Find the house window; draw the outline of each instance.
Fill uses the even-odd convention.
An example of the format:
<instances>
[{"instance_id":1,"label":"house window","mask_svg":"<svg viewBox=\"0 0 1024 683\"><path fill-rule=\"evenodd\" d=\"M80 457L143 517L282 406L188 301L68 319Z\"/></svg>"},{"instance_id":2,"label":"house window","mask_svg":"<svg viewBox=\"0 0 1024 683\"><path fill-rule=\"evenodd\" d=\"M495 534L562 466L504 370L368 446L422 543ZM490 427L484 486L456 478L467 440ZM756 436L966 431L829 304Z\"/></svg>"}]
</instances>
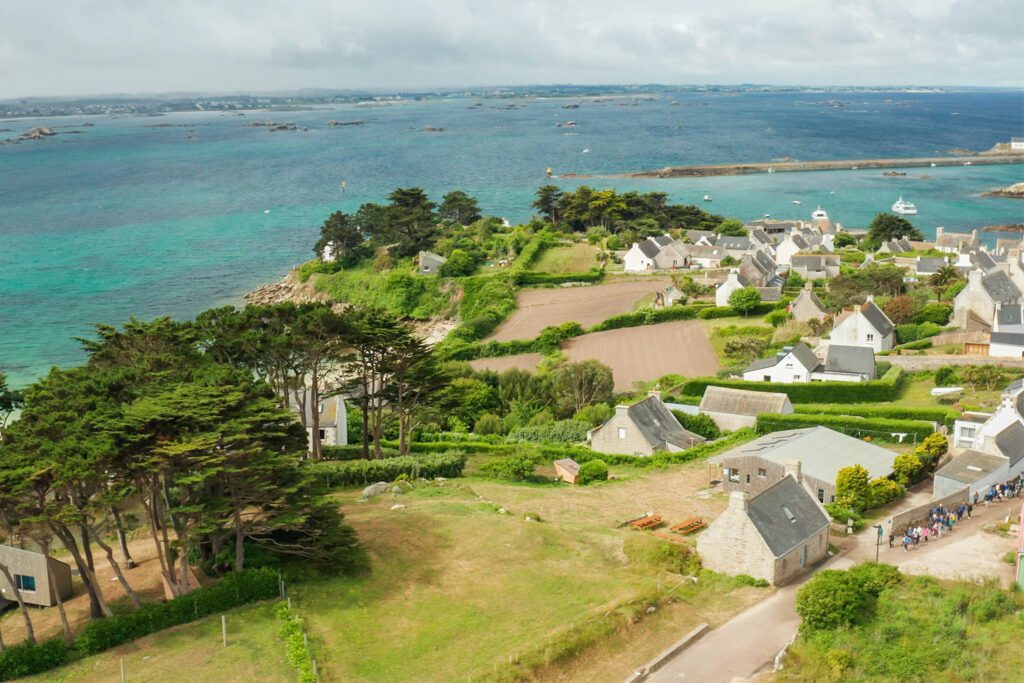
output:
<instances>
[{"instance_id":1,"label":"house window","mask_svg":"<svg viewBox=\"0 0 1024 683\"><path fill-rule=\"evenodd\" d=\"M835 495L831 495L830 498L830 503L835 502Z\"/></svg>"},{"instance_id":2,"label":"house window","mask_svg":"<svg viewBox=\"0 0 1024 683\"><path fill-rule=\"evenodd\" d=\"M866 336L866 340L869 342L873 342L874 340L874 334L867 334Z\"/></svg>"},{"instance_id":3,"label":"house window","mask_svg":"<svg viewBox=\"0 0 1024 683\"><path fill-rule=\"evenodd\" d=\"M325 439L325 431L324 429L320 429L319 432L319 437L321 440Z\"/></svg>"},{"instance_id":4,"label":"house window","mask_svg":"<svg viewBox=\"0 0 1024 683\"><path fill-rule=\"evenodd\" d=\"M965 439L974 439L975 433L975 427L961 427L960 436Z\"/></svg>"},{"instance_id":5,"label":"house window","mask_svg":"<svg viewBox=\"0 0 1024 683\"><path fill-rule=\"evenodd\" d=\"M825 493L824 490L819 488L818 490L817 488L817 495L818 499L820 502L824 502L825 497Z\"/></svg>"},{"instance_id":6,"label":"house window","mask_svg":"<svg viewBox=\"0 0 1024 683\"><path fill-rule=\"evenodd\" d=\"M15 574L14 577L16 586L19 591L32 592L36 592L36 580L34 576L27 576Z\"/></svg>"},{"instance_id":7,"label":"house window","mask_svg":"<svg viewBox=\"0 0 1024 683\"><path fill-rule=\"evenodd\" d=\"M738 469L734 468L727 468L727 475L730 482L736 483L740 483L740 473Z\"/></svg>"},{"instance_id":8,"label":"house window","mask_svg":"<svg viewBox=\"0 0 1024 683\"><path fill-rule=\"evenodd\" d=\"M766 478L767 473L765 468L758 468L758 477L764 479L762 478Z\"/></svg>"},{"instance_id":9,"label":"house window","mask_svg":"<svg viewBox=\"0 0 1024 683\"><path fill-rule=\"evenodd\" d=\"M786 369L792 369L793 367L793 363L788 363L785 365Z\"/></svg>"},{"instance_id":10,"label":"house window","mask_svg":"<svg viewBox=\"0 0 1024 683\"><path fill-rule=\"evenodd\" d=\"M751 475L748 473L745 478L746 484L748 484L749 486L751 479Z\"/></svg>"},{"instance_id":11,"label":"house window","mask_svg":"<svg viewBox=\"0 0 1024 683\"><path fill-rule=\"evenodd\" d=\"M625 439L626 437L626 428L618 428L618 438L621 439Z\"/></svg>"},{"instance_id":12,"label":"house window","mask_svg":"<svg viewBox=\"0 0 1024 683\"><path fill-rule=\"evenodd\" d=\"M763 377L763 381L766 382L771 382L772 380L771 376L769 375L764 375Z\"/></svg>"}]
</instances>

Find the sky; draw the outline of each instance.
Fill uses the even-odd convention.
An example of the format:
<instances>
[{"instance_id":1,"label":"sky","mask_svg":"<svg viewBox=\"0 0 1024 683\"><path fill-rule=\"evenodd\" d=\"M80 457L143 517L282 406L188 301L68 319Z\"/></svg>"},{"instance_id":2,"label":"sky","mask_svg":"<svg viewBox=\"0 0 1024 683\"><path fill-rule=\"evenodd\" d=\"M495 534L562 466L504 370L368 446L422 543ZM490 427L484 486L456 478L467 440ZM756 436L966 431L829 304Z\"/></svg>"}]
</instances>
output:
<instances>
[{"instance_id":1,"label":"sky","mask_svg":"<svg viewBox=\"0 0 1024 683\"><path fill-rule=\"evenodd\" d=\"M786 85L959 85L1024 87L1024 0L1011 0L343 0L50 0L43 5L37 0L0 0L0 98L124 93L289 91L305 88L352 89L423 89L489 85L650 83L671 84L767 83Z\"/></svg>"}]
</instances>

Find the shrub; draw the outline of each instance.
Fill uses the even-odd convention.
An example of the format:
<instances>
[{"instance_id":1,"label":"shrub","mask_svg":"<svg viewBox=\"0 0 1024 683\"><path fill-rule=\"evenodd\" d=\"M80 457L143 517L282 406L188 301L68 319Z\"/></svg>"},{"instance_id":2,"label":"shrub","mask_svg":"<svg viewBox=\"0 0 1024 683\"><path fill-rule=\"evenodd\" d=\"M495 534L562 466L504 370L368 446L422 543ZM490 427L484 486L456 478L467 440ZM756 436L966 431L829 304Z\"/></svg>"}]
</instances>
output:
<instances>
[{"instance_id":1,"label":"shrub","mask_svg":"<svg viewBox=\"0 0 1024 683\"><path fill-rule=\"evenodd\" d=\"M820 425L833 429L854 437L869 436L876 440L898 440L892 434L907 434L922 439L934 432L934 424L930 422L911 420L901 420L882 418L869 418L843 415L795 413L791 414L765 414L758 415L755 429L761 434Z\"/></svg>"},{"instance_id":2,"label":"shrub","mask_svg":"<svg viewBox=\"0 0 1024 683\"><path fill-rule=\"evenodd\" d=\"M537 443L546 442L555 442L576 443L585 441L587 433L590 428L589 424L573 419L568 420L562 420L538 426L521 427L510 432L507 437L509 441L533 442Z\"/></svg>"},{"instance_id":3,"label":"shrub","mask_svg":"<svg viewBox=\"0 0 1024 683\"><path fill-rule=\"evenodd\" d=\"M89 622L75 640L76 648L85 655L95 654L124 643L173 626L189 622L214 613L222 612L251 602L273 598L279 594L278 573L268 568L260 568L230 573L214 585L197 588L189 594L166 602L145 604L139 610Z\"/></svg>"},{"instance_id":4,"label":"shrub","mask_svg":"<svg viewBox=\"0 0 1024 683\"><path fill-rule=\"evenodd\" d=\"M765 321L773 327L778 328L793 317L787 310L779 309L768 313L765 317Z\"/></svg>"},{"instance_id":5,"label":"shrub","mask_svg":"<svg viewBox=\"0 0 1024 683\"><path fill-rule=\"evenodd\" d=\"M533 475L536 464L535 458L528 455L512 455L499 458L483 464L480 468L481 473L488 478L510 481L525 481Z\"/></svg>"},{"instance_id":6,"label":"shrub","mask_svg":"<svg viewBox=\"0 0 1024 683\"><path fill-rule=\"evenodd\" d=\"M26 642L5 647L0 653L0 680L9 680L37 674L61 666L67 662L70 654L68 647L62 638L56 637L37 644L33 644Z\"/></svg>"},{"instance_id":7,"label":"shrub","mask_svg":"<svg viewBox=\"0 0 1024 683\"><path fill-rule=\"evenodd\" d=\"M934 380L936 387L946 387L955 385L958 381L957 374L957 368L953 366L944 366L935 371Z\"/></svg>"},{"instance_id":8,"label":"shrub","mask_svg":"<svg viewBox=\"0 0 1024 683\"><path fill-rule=\"evenodd\" d=\"M584 406L574 415L573 419L586 424L592 427L596 427L604 423L614 415L614 409L611 405L604 403L597 403Z\"/></svg>"},{"instance_id":9,"label":"shrub","mask_svg":"<svg viewBox=\"0 0 1024 683\"><path fill-rule=\"evenodd\" d=\"M883 477L877 477L869 482L868 497L868 508L875 508L880 507L896 500L905 495L905 489L903 485L887 478Z\"/></svg>"},{"instance_id":10,"label":"shrub","mask_svg":"<svg viewBox=\"0 0 1024 683\"><path fill-rule=\"evenodd\" d=\"M863 402L884 403L892 401L896 396L902 376L902 370L897 366L893 366L878 380L858 383L830 381L801 384L787 384L726 379L711 377L689 379L680 387L679 393L689 396L702 396L707 386L718 386L757 391L764 391L787 394L793 403L856 403Z\"/></svg>"},{"instance_id":11,"label":"shrub","mask_svg":"<svg viewBox=\"0 0 1024 683\"><path fill-rule=\"evenodd\" d=\"M857 577L848 572L826 569L819 572L797 592L796 610L803 620L802 626L808 630L829 629L852 624L865 609L869 596Z\"/></svg>"},{"instance_id":12,"label":"shrub","mask_svg":"<svg viewBox=\"0 0 1024 683\"><path fill-rule=\"evenodd\" d=\"M700 558L691 546L665 541L643 534L631 534L626 540L623 546L623 551L630 564L639 568L657 571L664 571L684 575L696 575L701 569Z\"/></svg>"},{"instance_id":13,"label":"shrub","mask_svg":"<svg viewBox=\"0 0 1024 683\"><path fill-rule=\"evenodd\" d=\"M740 574L735 577L736 583L741 586L763 587L767 587L771 584L767 580L760 578L756 578L747 574Z\"/></svg>"},{"instance_id":14,"label":"shrub","mask_svg":"<svg viewBox=\"0 0 1024 683\"><path fill-rule=\"evenodd\" d=\"M877 564L869 562L865 562L852 567L849 571L860 583L864 590L869 594L877 597L883 590L897 586L901 583L903 576L897 567L886 564Z\"/></svg>"},{"instance_id":15,"label":"shrub","mask_svg":"<svg viewBox=\"0 0 1024 683\"><path fill-rule=\"evenodd\" d=\"M919 457L913 453L904 453L896 456L893 462L893 473L898 483L904 486L916 482L918 475L923 468L923 464Z\"/></svg>"},{"instance_id":16,"label":"shrub","mask_svg":"<svg viewBox=\"0 0 1024 683\"><path fill-rule=\"evenodd\" d=\"M440 476L452 478L461 476L465 463L465 455L460 452L445 452L440 454L417 456L404 456L374 460L323 461L310 463L305 465L318 481L327 481L330 486L357 486L382 481L393 481L403 474L413 477L431 478Z\"/></svg>"},{"instance_id":17,"label":"shrub","mask_svg":"<svg viewBox=\"0 0 1024 683\"><path fill-rule=\"evenodd\" d=\"M603 460L595 459L584 463L580 467L578 481L579 485L585 485L595 481L604 481L608 479L609 469L607 464Z\"/></svg>"},{"instance_id":18,"label":"shrub","mask_svg":"<svg viewBox=\"0 0 1024 683\"><path fill-rule=\"evenodd\" d=\"M943 326L948 324L953 312L953 308L950 304L932 302L925 304L914 318L914 323L932 323Z\"/></svg>"},{"instance_id":19,"label":"shrub","mask_svg":"<svg viewBox=\"0 0 1024 683\"><path fill-rule=\"evenodd\" d=\"M476 269L477 265L475 260L471 254L461 249L454 249L450 254L445 262L439 267L439 274L445 277L460 277L472 275Z\"/></svg>"},{"instance_id":20,"label":"shrub","mask_svg":"<svg viewBox=\"0 0 1024 683\"><path fill-rule=\"evenodd\" d=\"M911 323L898 325L896 329L897 342L901 345L919 341L939 334L942 330L940 325L930 322L925 322L920 324Z\"/></svg>"},{"instance_id":21,"label":"shrub","mask_svg":"<svg viewBox=\"0 0 1024 683\"><path fill-rule=\"evenodd\" d=\"M313 674L312 661L312 656L303 633L302 622L289 608L288 603L282 602L275 607L275 615L280 623L278 634L285 644L287 658L290 664L298 673L298 679L300 683L316 683L317 677Z\"/></svg>"},{"instance_id":22,"label":"shrub","mask_svg":"<svg viewBox=\"0 0 1024 683\"><path fill-rule=\"evenodd\" d=\"M868 507L869 489L869 474L866 468L860 465L852 465L840 469L836 478L836 487L835 502L844 507L860 512Z\"/></svg>"},{"instance_id":23,"label":"shrub","mask_svg":"<svg viewBox=\"0 0 1024 683\"><path fill-rule=\"evenodd\" d=\"M720 436L721 432L716 423L708 416L704 414L693 415L676 410L671 410L672 413L683 427L689 431L704 437L705 439L712 440L716 439Z\"/></svg>"},{"instance_id":24,"label":"shrub","mask_svg":"<svg viewBox=\"0 0 1024 683\"><path fill-rule=\"evenodd\" d=\"M504 431L502 419L496 415L485 413L478 418L474 426L473 433L479 435L495 435L500 434Z\"/></svg>"},{"instance_id":25,"label":"shrub","mask_svg":"<svg viewBox=\"0 0 1024 683\"><path fill-rule=\"evenodd\" d=\"M825 505L826 510L834 521L839 524L846 526L850 520L853 520L852 527L854 531L859 530L863 525L863 516L857 511L844 506L838 503L834 502Z\"/></svg>"}]
</instances>

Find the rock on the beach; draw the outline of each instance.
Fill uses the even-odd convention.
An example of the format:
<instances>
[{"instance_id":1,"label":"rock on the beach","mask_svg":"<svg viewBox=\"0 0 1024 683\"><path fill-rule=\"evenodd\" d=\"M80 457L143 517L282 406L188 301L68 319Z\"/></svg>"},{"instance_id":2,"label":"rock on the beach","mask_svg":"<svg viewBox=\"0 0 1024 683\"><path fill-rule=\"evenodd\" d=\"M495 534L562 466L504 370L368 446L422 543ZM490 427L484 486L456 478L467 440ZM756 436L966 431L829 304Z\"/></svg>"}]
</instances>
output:
<instances>
[{"instance_id":1,"label":"rock on the beach","mask_svg":"<svg viewBox=\"0 0 1024 683\"><path fill-rule=\"evenodd\" d=\"M363 489L362 497L368 499L386 493L390 490L391 486L388 482L378 482Z\"/></svg>"}]
</instances>

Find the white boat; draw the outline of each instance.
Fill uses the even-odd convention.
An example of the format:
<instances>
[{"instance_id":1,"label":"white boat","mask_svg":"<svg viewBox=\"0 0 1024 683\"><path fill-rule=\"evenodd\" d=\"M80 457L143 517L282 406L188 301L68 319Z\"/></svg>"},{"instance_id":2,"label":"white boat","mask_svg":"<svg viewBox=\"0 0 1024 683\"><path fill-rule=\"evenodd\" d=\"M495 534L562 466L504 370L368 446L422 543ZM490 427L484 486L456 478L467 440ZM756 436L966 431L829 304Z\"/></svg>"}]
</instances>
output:
<instances>
[{"instance_id":1,"label":"white boat","mask_svg":"<svg viewBox=\"0 0 1024 683\"><path fill-rule=\"evenodd\" d=\"M972 163L971 161L967 161L963 163L964 166L968 166L972 165Z\"/></svg>"},{"instance_id":2,"label":"white boat","mask_svg":"<svg viewBox=\"0 0 1024 683\"><path fill-rule=\"evenodd\" d=\"M903 200L901 195L898 200L893 204L891 208L894 213L905 215L916 215L918 212L917 208L914 204Z\"/></svg>"},{"instance_id":3,"label":"white boat","mask_svg":"<svg viewBox=\"0 0 1024 683\"><path fill-rule=\"evenodd\" d=\"M938 165L934 162L933 161L930 165L930 167L935 167Z\"/></svg>"},{"instance_id":4,"label":"white boat","mask_svg":"<svg viewBox=\"0 0 1024 683\"><path fill-rule=\"evenodd\" d=\"M584 148L582 151L583 154L586 154L590 152L589 148Z\"/></svg>"},{"instance_id":5,"label":"white boat","mask_svg":"<svg viewBox=\"0 0 1024 683\"><path fill-rule=\"evenodd\" d=\"M811 215L812 221L828 221L828 215L826 211L821 208L820 203L816 209Z\"/></svg>"},{"instance_id":6,"label":"white boat","mask_svg":"<svg viewBox=\"0 0 1024 683\"><path fill-rule=\"evenodd\" d=\"M792 202L791 203L795 205L800 205L802 202L799 200L792 200Z\"/></svg>"},{"instance_id":7,"label":"white boat","mask_svg":"<svg viewBox=\"0 0 1024 683\"><path fill-rule=\"evenodd\" d=\"M711 196L706 194L703 197L703 201L707 202L711 202L712 200Z\"/></svg>"}]
</instances>

